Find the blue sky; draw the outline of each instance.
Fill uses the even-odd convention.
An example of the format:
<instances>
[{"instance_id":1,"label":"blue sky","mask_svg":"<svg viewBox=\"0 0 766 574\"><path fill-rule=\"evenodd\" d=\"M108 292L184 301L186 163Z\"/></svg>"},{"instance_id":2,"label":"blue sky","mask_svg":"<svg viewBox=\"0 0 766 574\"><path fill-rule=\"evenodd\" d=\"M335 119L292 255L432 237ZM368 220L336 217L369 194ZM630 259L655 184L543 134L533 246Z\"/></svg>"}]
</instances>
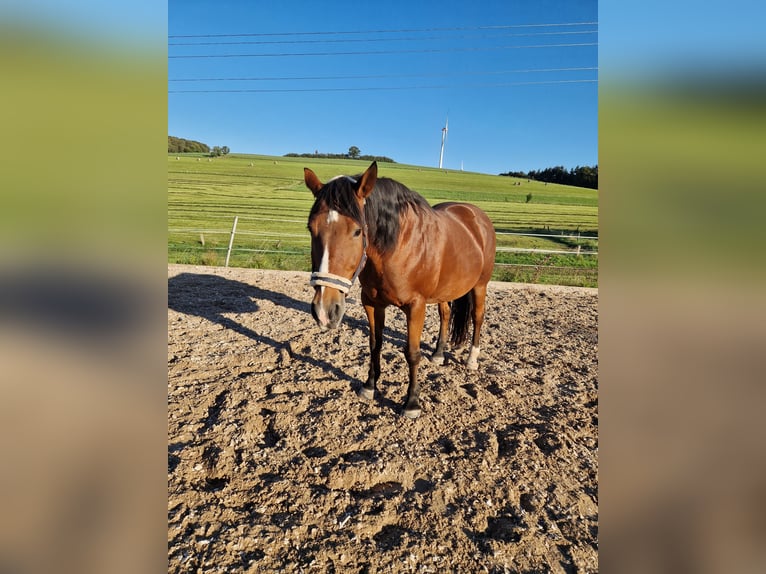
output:
<instances>
[{"instance_id":1,"label":"blue sky","mask_svg":"<svg viewBox=\"0 0 766 574\"><path fill-rule=\"evenodd\" d=\"M449 114L449 130L444 155L444 168L490 173L538 169L562 164L567 168L598 163L598 46L598 5L596 1L463 2L372 2L230 1L212 2L171 0L168 4L168 134L226 146L234 152L280 155L291 152L345 153L352 144L366 154L389 156L401 163L438 166L441 129Z\"/></svg>"}]
</instances>

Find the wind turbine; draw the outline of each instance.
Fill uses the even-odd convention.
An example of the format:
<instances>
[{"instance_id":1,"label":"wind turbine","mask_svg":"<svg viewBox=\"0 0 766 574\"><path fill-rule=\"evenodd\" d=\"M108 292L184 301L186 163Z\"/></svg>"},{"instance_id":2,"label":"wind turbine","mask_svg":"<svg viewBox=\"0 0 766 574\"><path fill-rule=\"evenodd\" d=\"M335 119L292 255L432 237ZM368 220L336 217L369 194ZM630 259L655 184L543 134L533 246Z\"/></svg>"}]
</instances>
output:
<instances>
[{"instance_id":1,"label":"wind turbine","mask_svg":"<svg viewBox=\"0 0 766 574\"><path fill-rule=\"evenodd\" d=\"M448 114L447 116L445 126L441 131L442 131L441 147L440 151L439 166L440 170L442 168L443 158L444 147L447 136L448 130Z\"/></svg>"}]
</instances>

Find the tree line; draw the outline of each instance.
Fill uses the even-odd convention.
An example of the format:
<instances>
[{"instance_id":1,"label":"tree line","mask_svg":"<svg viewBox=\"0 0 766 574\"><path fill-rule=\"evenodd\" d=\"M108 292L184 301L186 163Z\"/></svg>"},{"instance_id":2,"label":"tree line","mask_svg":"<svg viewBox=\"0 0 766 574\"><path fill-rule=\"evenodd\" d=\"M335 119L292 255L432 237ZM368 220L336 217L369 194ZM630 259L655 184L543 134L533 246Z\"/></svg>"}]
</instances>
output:
<instances>
[{"instance_id":1,"label":"tree line","mask_svg":"<svg viewBox=\"0 0 766 574\"><path fill-rule=\"evenodd\" d=\"M208 145L201 142L172 136L168 136L168 153L210 153L210 148Z\"/></svg>"},{"instance_id":2,"label":"tree line","mask_svg":"<svg viewBox=\"0 0 766 574\"><path fill-rule=\"evenodd\" d=\"M562 166L551 167L540 170L533 170L528 172L514 171L498 174L502 176L506 176L529 179L537 181L582 187L594 189L598 189L598 165L594 166L580 166L567 170Z\"/></svg>"},{"instance_id":3,"label":"tree line","mask_svg":"<svg viewBox=\"0 0 766 574\"><path fill-rule=\"evenodd\" d=\"M317 151L313 153L304 153L300 154L296 153L289 153L282 156L284 157L324 158L327 159L356 159L381 162L396 163L394 160L385 156L361 155L360 150L357 146L351 146L346 154L321 153Z\"/></svg>"},{"instance_id":4,"label":"tree line","mask_svg":"<svg viewBox=\"0 0 766 574\"><path fill-rule=\"evenodd\" d=\"M215 146L211 149L207 144L197 141L172 136L168 136L168 153L201 153L208 154L212 157L216 157L229 154L231 150L226 146Z\"/></svg>"},{"instance_id":5,"label":"tree line","mask_svg":"<svg viewBox=\"0 0 766 574\"><path fill-rule=\"evenodd\" d=\"M321 158L328 159L356 159L381 162L396 163L393 159L384 156L362 155L353 158L347 154L317 153L304 153L300 154L296 153L287 153L283 157Z\"/></svg>"}]
</instances>

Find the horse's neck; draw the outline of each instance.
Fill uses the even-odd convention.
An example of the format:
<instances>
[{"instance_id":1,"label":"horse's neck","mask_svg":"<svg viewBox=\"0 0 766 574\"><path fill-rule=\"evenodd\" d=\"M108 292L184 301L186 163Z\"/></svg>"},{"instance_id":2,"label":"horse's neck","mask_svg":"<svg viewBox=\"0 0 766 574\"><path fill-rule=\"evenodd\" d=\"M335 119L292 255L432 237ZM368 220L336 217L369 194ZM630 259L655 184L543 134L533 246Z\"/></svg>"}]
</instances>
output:
<instances>
[{"instance_id":1,"label":"horse's neck","mask_svg":"<svg viewBox=\"0 0 766 574\"><path fill-rule=\"evenodd\" d=\"M395 253L399 253L403 250L410 250L417 255L425 240L431 243L438 242L443 232L439 225L439 218L437 213L432 211L404 218L400 225L396 244L390 251L383 253L376 248L374 238L369 241L367 252L369 258L378 269L382 270L387 260Z\"/></svg>"}]
</instances>

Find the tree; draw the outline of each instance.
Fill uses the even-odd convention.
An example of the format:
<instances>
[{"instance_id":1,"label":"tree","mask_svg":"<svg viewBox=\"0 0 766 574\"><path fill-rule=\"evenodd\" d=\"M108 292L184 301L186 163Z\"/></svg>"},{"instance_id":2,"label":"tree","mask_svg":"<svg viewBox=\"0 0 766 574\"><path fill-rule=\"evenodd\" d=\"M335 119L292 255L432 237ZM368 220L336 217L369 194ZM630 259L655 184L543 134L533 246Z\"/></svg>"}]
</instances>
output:
<instances>
[{"instance_id":1,"label":"tree","mask_svg":"<svg viewBox=\"0 0 766 574\"><path fill-rule=\"evenodd\" d=\"M214 146L210 152L210 157L218 157L227 155L230 153L230 149L226 146Z\"/></svg>"},{"instance_id":2,"label":"tree","mask_svg":"<svg viewBox=\"0 0 766 574\"><path fill-rule=\"evenodd\" d=\"M360 154L360 150L359 148L355 146L351 146L348 151L349 158L356 159L358 158Z\"/></svg>"}]
</instances>

